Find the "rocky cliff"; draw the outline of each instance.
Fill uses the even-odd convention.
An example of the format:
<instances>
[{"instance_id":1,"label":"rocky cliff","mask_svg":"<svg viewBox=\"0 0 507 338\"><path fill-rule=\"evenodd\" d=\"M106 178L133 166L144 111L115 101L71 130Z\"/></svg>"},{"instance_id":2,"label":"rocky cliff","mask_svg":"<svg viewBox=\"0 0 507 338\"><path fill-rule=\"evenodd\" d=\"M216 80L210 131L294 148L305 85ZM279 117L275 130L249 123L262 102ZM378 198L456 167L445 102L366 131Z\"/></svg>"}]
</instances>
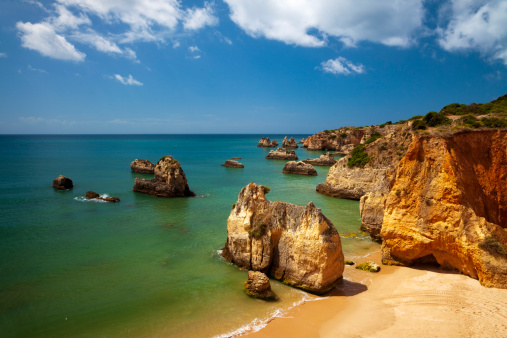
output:
<instances>
[{"instance_id":1,"label":"rocky cliff","mask_svg":"<svg viewBox=\"0 0 507 338\"><path fill-rule=\"evenodd\" d=\"M295 141L293 137L291 137L288 141L286 135L284 139L282 142L282 147L285 148L298 148L297 142Z\"/></svg>"},{"instance_id":2,"label":"rocky cliff","mask_svg":"<svg viewBox=\"0 0 507 338\"><path fill-rule=\"evenodd\" d=\"M262 137L259 142L257 146L258 147L277 147L278 145L278 141L275 140L271 141L270 141L269 137Z\"/></svg>"},{"instance_id":3,"label":"rocky cliff","mask_svg":"<svg viewBox=\"0 0 507 338\"><path fill-rule=\"evenodd\" d=\"M303 145L304 148L308 148L310 150L340 150L345 145L352 144L356 145L360 143L368 128L361 128L346 127L338 129L331 131L327 130L323 132L318 133L308 137L305 141Z\"/></svg>"},{"instance_id":4,"label":"rocky cliff","mask_svg":"<svg viewBox=\"0 0 507 338\"><path fill-rule=\"evenodd\" d=\"M222 251L222 256L239 267L245 269L265 272L285 283L316 293L323 293L329 290L341 280L344 267L344 259L339 235L332 223L311 202L305 207L282 202L271 202L265 198L265 187L251 183L242 189L227 221L227 231L228 235L226 244Z\"/></svg>"},{"instance_id":5,"label":"rocky cliff","mask_svg":"<svg viewBox=\"0 0 507 338\"><path fill-rule=\"evenodd\" d=\"M507 131L482 130L437 136L417 136L411 145L406 155L399 164L394 184L387 197L381 230L383 263L409 265L422 260L436 260L440 265L455 268L465 274L478 279L484 286L507 288Z\"/></svg>"}]
</instances>

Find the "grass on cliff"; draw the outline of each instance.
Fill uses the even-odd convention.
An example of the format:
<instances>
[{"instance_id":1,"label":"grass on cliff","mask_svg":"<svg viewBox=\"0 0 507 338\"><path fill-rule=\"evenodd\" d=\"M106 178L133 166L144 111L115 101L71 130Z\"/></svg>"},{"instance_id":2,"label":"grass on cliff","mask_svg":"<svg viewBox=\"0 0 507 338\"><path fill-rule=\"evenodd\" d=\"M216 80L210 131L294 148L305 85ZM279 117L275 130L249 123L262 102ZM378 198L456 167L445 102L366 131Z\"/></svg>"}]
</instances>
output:
<instances>
[{"instance_id":1,"label":"grass on cliff","mask_svg":"<svg viewBox=\"0 0 507 338\"><path fill-rule=\"evenodd\" d=\"M352 152L351 156L348 160L347 164L349 168L358 167L363 168L370 160L370 158L365 150L365 144L360 144L355 147Z\"/></svg>"},{"instance_id":2,"label":"grass on cliff","mask_svg":"<svg viewBox=\"0 0 507 338\"><path fill-rule=\"evenodd\" d=\"M258 223L258 224L248 231L249 236L254 238L257 239L258 239L263 236L266 233L267 225L263 222Z\"/></svg>"}]
</instances>

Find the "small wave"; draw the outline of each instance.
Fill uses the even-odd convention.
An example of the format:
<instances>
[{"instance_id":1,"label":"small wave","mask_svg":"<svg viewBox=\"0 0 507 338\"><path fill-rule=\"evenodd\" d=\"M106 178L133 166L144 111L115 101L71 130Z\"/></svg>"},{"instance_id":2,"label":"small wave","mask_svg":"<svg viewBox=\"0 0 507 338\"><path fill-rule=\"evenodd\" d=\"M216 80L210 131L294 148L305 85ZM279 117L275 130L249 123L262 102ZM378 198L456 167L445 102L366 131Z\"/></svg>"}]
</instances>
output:
<instances>
[{"instance_id":1,"label":"small wave","mask_svg":"<svg viewBox=\"0 0 507 338\"><path fill-rule=\"evenodd\" d=\"M194 196L197 198L206 198L211 196L211 194L207 193L209 194L201 194Z\"/></svg>"},{"instance_id":2,"label":"small wave","mask_svg":"<svg viewBox=\"0 0 507 338\"><path fill-rule=\"evenodd\" d=\"M107 203L106 201L98 199L88 199L84 196L79 196L74 198L74 200L81 202L85 202L100 203ZM104 194L99 196L103 197L101 198L106 198L110 196L108 194Z\"/></svg>"}]
</instances>

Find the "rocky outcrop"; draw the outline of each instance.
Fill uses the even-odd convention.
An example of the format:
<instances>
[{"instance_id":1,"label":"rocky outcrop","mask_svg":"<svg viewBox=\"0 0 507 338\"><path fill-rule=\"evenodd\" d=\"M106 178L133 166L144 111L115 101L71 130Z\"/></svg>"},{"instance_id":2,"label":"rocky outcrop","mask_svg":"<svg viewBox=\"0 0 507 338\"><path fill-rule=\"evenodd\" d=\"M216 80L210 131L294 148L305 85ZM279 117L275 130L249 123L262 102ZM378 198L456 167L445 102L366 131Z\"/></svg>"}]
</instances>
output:
<instances>
[{"instance_id":1,"label":"rocky outcrop","mask_svg":"<svg viewBox=\"0 0 507 338\"><path fill-rule=\"evenodd\" d=\"M257 146L258 147L277 147L278 145L278 141L275 140L271 141L270 141L269 137L262 137L259 142Z\"/></svg>"},{"instance_id":2,"label":"rocky outcrop","mask_svg":"<svg viewBox=\"0 0 507 338\"><path fill-rule=\"evenodd\" d=\"M310 164L304 163L303 161L299 162L294 161L290 161L285 164L285 165L282 171L282 173L292 174L305 175L316 176L317 172L314 167Z\"/></svg>"},{"instance_id":3,"label":"rocky outcrop","mask_svg":"<svg viewBox=\"0 0 507 338\"><path fill-rule=\"evenodd\" d=\"M272 150L271 150L265 158L268 159L273 159L292 160L298 160L298 158L294 150L287 150L282 148L278 148L276 151Z\"/></svg>"},{"instance_id":4,"label":"rocky outcrop","mask_svg":"<svg viewBox=\"0 0 507 338\"><path fill-rule=\"evenodd\" d=\"M62 175L59 175L58 177L53 180L53 182L52 186L57 189L60 190L67 190L73 188L73 181L69 178Z\"/></svg>"},{"instance_id":5,"label":"rocky outcrop","mask_svg":"<svg viewBox=\"0 0 507 338\"><path fill-rule=\"evenodd\" d=\"M464 132L451 135L424 137L419 136L414 139L407 153L399 164L394 184L387 197L381 233L383 239L382 252L383 264L411 265L420 261L435 260L440 265L457 269L463 273L479 280L481 284L490 287L507 288L507 131L493 131Z\"/></svg>"},{"instance_id":6,"label":"rocky outcrop","mask_svg":"<svg viewBox=\"0 0 507 338\"><path fill-rule=\"evenodd\" d=\"M303 145L304 148L308 148L310 150L341 150L343 146L350 144L357 145L361 143L361 141L366 133L370 128L359 128L346 127L330 131L328 130L313 135L308 137L305 141Z\"/></svg>"},{"instance_id":7,"label":"rocky outcrop","mask_svg":"<svg viewBox=\"0 0 507 338\"><path fill-rule=\"evenodd\" d=\"M235 160L226 160L224 164L221 165L225 167L236 168L244 168L244 165L239 162Z\"/></svg>"},{"instance_id":8,"label":"rocky outcrop","mask_svg":"<svg viewBox=\"0 0 507 338\"><path fill-rule=\"evenodd\" d=\"M263 273L259 271L248 271L248 279L244 285L244 290L246 294L252 297L267 300L272 300L277 299L271 289L269 278Z\"/></svg>"},{"instance_id":9,"label":"rocky outcrop","mask_svg":"<svg viewBox=\"0 0 507 338\"><path fill-rule=\"evenodd\" d=\"M300 144L304 144L305 142L305 138L303 138L297 143Z\"/></svg>"},{"instance_id":10,"label":"rocky outcrop","mask_svg":"<svg viewBox=\"0 0 507 338\"><path fill-rule=\"evenodd\" d=\"M155 165L148 160L138 159L133 160L130 165L132 173L133 172L148 174L154 174Z\"/></svg>"},{"instance_id":11,"label":"rocky outcrop","mask_svg":"<svg viewBox=\"0 0 507 338\"><path fill-rule=\"evenodd\" d=\"M304 163L307 163L312 165L321 166L330 166L334 165L337 161L338 160L335 160L334 156L328 152L326 154L322 154L319 158L315 159L311 159L303 160Z\"/></svg>"},{"instance_id":12,"label":"rocky outcrop","mask_svg":"<svg viewBox=\"0 0 507 338\"><path fill-rule=\"evenodd\" d=\"M355 146L354 144L349 144L341 147L340 151L333 153L333 156L338 156L342 157L346 156L352 152Z\"/></svg>"},{"instance_id":13,"label":"rocky outcrop","mask_svg":"<svg viewBox=\"0 0 507 338\"><path fill-rule=\"evenodd\" d=\"M285 148L298 148L298 146L296 142L292 136L288 141L286 135L282 143L282 147Z\"/></svg>"},{"instance_id":14,"label":"rocky outcrop","mask_svg":"<svg viewBox=\"0 0 507 338\"><path fill-rule=\"evenodd\" d=\"M273 277L286 283L316 293L323 293L328 291L341 280L344 267L344 259L339 235L332 223L311 202L305 207L282 202L271 202L265 198L266 187L251 183L242 189L227 221L227 240L222 252L222 257L243 269L253 270L268 273Z\"/></svg>"},{"instance_id":15,"label":"rocky outcrop","mask_svg":"<svg viewBox=\"0 0 507 338\"><path fill-rule=\"evenodd\" d=\"M101 197L98 193L91 191L87 191L85 195L85 196L87 199L91 199L102 200L108 202L118 202L121 200L117 197Z\"/></svg>"},{"instance_id":16,"label":"rocky outcrop","mask_svg":"<svg viewBox=\"0 0 507 338\"><path fill-rule=\"evenodd\" d=\"M153 195L159 197L183 197L196 196L189 188L185 174L182 169L180 163L170 156L164 156L156 164L154 173L156 177L150 180L136 178L135 181L133 191Z\"/></svg>"}]
</instances>

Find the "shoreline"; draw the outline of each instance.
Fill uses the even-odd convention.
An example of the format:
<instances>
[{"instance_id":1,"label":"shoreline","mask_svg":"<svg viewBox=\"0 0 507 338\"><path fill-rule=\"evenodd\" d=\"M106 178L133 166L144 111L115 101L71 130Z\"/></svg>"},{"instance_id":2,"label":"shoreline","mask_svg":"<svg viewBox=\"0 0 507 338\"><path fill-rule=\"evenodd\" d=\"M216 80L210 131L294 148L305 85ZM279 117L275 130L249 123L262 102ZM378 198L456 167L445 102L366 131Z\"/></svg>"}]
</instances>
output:
<instances>
[{"instance_id":1,"label":"shoreline","mask_svg":"<svg viewBox=\"0 0 507 338\"><path fill-rule=\"evenodd\" d=\"M353 266L346 268L344 282L324 298L317 301L307 301L287 311L283 317L274 317L262 328L255 332L246 332L242 335L250 338L287 336L296 337L388 337L396 336L411 337L464 337L504 337L507 330L507 290L482 287L479 281L456 272L443 270L433 266L409 267L387 266L381 264L381 271L377 274L356 270ZM380 265L380 253L370 254L369 259ZM362 282L353 281L363 277Z\"/></svg>"}]
</instances>

